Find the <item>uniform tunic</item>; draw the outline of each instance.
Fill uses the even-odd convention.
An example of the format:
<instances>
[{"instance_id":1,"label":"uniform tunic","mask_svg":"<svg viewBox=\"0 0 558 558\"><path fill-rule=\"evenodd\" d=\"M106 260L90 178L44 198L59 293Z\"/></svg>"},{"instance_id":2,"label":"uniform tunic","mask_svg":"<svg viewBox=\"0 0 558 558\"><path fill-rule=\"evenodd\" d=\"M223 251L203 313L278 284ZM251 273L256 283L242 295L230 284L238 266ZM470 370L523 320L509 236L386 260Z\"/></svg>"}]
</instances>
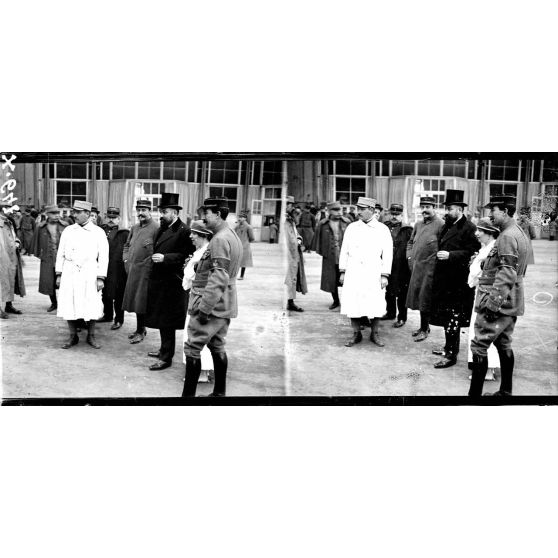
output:
<instances>
[{"instance_id":1,"label":"uniform tunic","mask_svg":"<svg viewBox=\"0 0 558 558\"><path fill-rule=\"evenodd\" d=\"M143 225L139 224L133 226L123 249L123 258L127 279L123 302L123 310L130 312L134 312L138 314L145 314L147 309L147 296L149 277L152 265L151 257L153 254L154 238L160 226L153 220L150 220L147 224Z\"/></svg>"},{"instance_id":2,"label":"uniform tunic","mask_svg":"<svg viewBox=\"0 0 558 558\"><path fill-rule=\"evenodd\" d=\"M109 251L107 239L103 230L89 222L83 226L76 224L66 227L62 233L56 260L56 273L62 273L58 299L58 316L66 320L84 319L86 321L99 319L103 314L102 294L97 289L97 277L106 278L107 272Z\"/></svg>"},{"instance_id":3,"label":"uniform tunic","mask_svg":"<svg viewBox=\"0 0 558 558\"><path fill-rule=\"evenodd\" d=\"M372 318L382 316L386 310L385 290L381 288L381 275L389 276L391 272L393 252L393 247L391 235L387 227L373 218L367 223L360 220L353 223L346 229L341 249L339 264L340 272L345 271L345 275L341 300L341 313L353 318L365 316Z\"/></svg>"},{"instance_id":4,"label":"uniform tunic","mask_svg":"<svg viewBox=\"0 0 558 558\"><path fill-rule=\"evenodd\" d=\"M534 227L531 222L527 219L520 219L518 222L519 227L523 230L528 240L529 246L529 251L528 255L527 264L530 265L535 263L534 257L534 253L532 245L532 240L536 238L536 232Z\"/></svg>"},{"instance_id":5,"label":"uniform tunic","mask_svg":"<svg viewBox=\"0 0 558 558\"><path fill-rule=\"evenodd\" d=\"M39 280L39 293L51 296L55 295L55 270L57 253L62 233L67 226L66 222L60 221L52 225L44 221L36 228L33 243L33 254L41 260Z\"/></svg>"},{"instance_id":6,"label":"uniform tunic","mask_svg":"<svg viewBox=\"0 0 558 558\"><path fill-rule=\"evenodd\" d=\"M393 259L391 273L387 289L388 294L395 296L401 296L402 300L406 297L411 273L409 267L407 259L407 246L413 230L409 225L405 225L399 222L397 223L387 222L386 225L389 229L393 242Z\"/></svg>"},{"instance_id":7,"label":"uniform tunic","mask_svg":"<svg viewBox=\"0 0 558 558\"><path fill-rule=\"evenodd\" d=\"M252 255L250 243L254 241L254 236L252 227L248 223L244 222L245 223L240 223L236 226L235 231L241 241L243 249L243 256L240 265L241 268L249 267L253 267Z\"/></svg>"},{"instance_id":8,"label":"uniform tunic","mask_svg":"<svg viewBox=\"0 0 558 558\"><path fill-rule=\"evenodd\" d=\"M516 221L512 219L504 225L494 246L489 253L484 265L477 289L475 301L475 309L477 316L475 323L475 337L471 343L471 348L473 355L486 356L488 347L493 343L500 349L511 349L512 335L517 317L524 315L524 293L523 280L527 267L528 249L528 240ZM485 314L486 309L496 315L495 321L487 321Z\"/></svg>"}]
</instances>

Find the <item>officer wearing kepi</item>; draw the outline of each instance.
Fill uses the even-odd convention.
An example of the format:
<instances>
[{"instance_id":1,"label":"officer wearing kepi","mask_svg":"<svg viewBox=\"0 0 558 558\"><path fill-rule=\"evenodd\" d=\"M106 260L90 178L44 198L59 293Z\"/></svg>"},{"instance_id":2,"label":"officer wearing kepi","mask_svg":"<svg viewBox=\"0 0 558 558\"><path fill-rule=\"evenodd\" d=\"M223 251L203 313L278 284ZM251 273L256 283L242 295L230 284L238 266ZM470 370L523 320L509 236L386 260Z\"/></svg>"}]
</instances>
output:
<instances>
[{"instance_id":1,"label":"officer wearing kepi","mask_svg":"<svg viewBox=\"0 0 558 558\"><path fill-rule=\"evenodd\" d=\"M227 355L225 351L225 341L231 318L237 317L236 277L238 273L243 252L242 243L234 231L230 229L226 221L229 211L227 198L209 198L204 201L203 211L204 215L203 220L206 226L214 235L197 267L190 294L188 311L190 318L187 334L189 339L184 345L186 360L185 382L182 397L193 397L196 393L196 389L201 370L200 352L206 344L212 355L214 363L215 381L212 396L226 396L226 376L228 365Z\"/></svg>"},{"instance_id":2,"label":"officer wearing kepi","mask_svg":"<svg viewBox=\"0 0 558 558\"><path fill-rule=\"evenodd\" d=\"M517 317L524 315L524 299L523 280L526 270L529 251L529 241L525 234L513 217L516 209L516 199L509 196L492 197L487 207L491 210L490 218L493 224L499 228L501 232L485 262L477 290L475 305L477 316L474 326L475 336L470 346L473 356L473 368L469 396L481 396L488 365L487 350L492 342L497 348L500 360L501 376L500 390L493 394L499 396L512 396L512 379L514 367L514 355L511 344Z\"/></svg>"}]
</instances>

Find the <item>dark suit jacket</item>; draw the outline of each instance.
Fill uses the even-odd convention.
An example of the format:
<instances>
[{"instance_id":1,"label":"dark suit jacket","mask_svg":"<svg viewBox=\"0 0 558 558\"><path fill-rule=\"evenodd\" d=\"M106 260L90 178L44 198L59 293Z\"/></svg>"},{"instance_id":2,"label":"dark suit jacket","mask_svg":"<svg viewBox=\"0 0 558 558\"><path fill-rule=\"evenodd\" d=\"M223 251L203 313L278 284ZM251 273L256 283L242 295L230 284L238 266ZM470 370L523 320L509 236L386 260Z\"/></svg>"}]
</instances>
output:
<instances>
[{"instance_id":1,"label":"dark suit jacket","mask_svg":"<svg viewBox=\"0 0 558 558\"><path fill-rule=\"evenodd\" d=\"M183 268L186 258L194 252L194 247L189 237L190 232L179 218L172 226L159 228L155 237L153 252L155 254L159 253L164 255L164 261L160 263L154 263L150 273L148 290L147 305L146 326L158 329L183 329L185 324L186 309L185 292L182 286Z\"/></svg>"}]
</instances>

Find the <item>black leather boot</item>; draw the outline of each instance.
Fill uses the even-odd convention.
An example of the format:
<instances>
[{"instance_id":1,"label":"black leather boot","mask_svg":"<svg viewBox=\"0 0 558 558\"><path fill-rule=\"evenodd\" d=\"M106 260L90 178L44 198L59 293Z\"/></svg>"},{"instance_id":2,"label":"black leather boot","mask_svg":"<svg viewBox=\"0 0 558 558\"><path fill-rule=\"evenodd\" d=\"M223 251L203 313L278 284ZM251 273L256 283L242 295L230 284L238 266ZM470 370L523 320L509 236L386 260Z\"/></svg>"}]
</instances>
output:
<instances>
[{"instance_id":1,"label":"black leather boot","mask_svg":"<svg viewBox=\"0 0 558 558\"><path fill-rule=\"evenodd\" d=\"M480 397L482 393L484 381L488 370L488 357L473 354L472 373L472 377L470 387L468 394L471 397Z\"/></svg>"},{"instance_id":2,"label":"black leather boot","mask_svg":"<svg viewBox=\"0 0 558 558\"><path fill-rule=\"evenodd\" d=\"M385 347L385 344L379 333L379 324L380 318L373 318L371 325L371 330L370 341L381 347Z\"/></svg>"},{"instance_id":3,"label":"black leather boot","mask_svg":"<svg viewBox=\"0 0 558 558\"><path fill-rule=\"evenodd\" d=\"M363 338L362 334L359 329L359 331L354 331L353 334L352 338L348 340L345 344L346 347L351 347L361 342Z\"/></svg>"},{"instance_id":4,"label":"black leather boot","mask_svg":"<svg viewBox=\"0 0 558 558\"><path fill-rule=\"evenodd\" d=\"M208 396L213 397L224 397L226 394L226 378L228 366L228 359L226 353L212 353L214 368L214 375L215 375L213 392Z\"/></svg>"},{"instance_id":5,"label":"black leather boot","mask_svg":"<svg viewBox=\"0 0 558 558\"><path fill-rule=\"evenodd\" d=\"M101 345L97 342L95 335L95 327L96 321L94 320L90 320L87 325L88 327L88 334L86 340L86 341L89 345L95 349L100 349Z\"/></svg>"},{"instance_id":6,"label":"black leather boot","mask_svg":"<svg viewBox=\"0 0 558 558\"><path fill-rule=\"evenodd\" d=\"M196 393L196 389L201 371L201 359L188 356L186 358L185 379L182 397L195 397Z\"/></svg>"},{"instance_id":7,"label":"black leather boot","mask_svg":"<svg viewBox=\"0 0 558 558\"><path fill-rule=\"evenodd\" d=\"M498 350L500 362L501 378L500 390L490 395L499 396L512 396L512 379L514 367L514 354L512 349L499 350Z\"/></svg>"}]
</instances>

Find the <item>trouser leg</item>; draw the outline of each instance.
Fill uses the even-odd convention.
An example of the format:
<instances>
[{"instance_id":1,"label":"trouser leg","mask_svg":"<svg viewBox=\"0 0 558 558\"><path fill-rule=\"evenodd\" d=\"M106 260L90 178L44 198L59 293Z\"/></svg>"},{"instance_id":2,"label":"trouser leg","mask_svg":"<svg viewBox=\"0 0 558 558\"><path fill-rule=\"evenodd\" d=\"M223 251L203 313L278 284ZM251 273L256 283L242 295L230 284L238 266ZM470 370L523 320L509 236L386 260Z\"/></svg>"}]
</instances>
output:
<instances>
[{"instance_id":1,"label":"trouser leg","mask_svg":"<svg viewBox=\"0 0 558 558\"><path fill-rule=\"evenodd\" d=\"M403 292L400 292L397 298L397 306L398 312L397 319L406 322L407 320L407 309L406 305L407 291Z\"/></svg>"},{"instance_id":2,"label":"trouser leg","mask_svg":"<svg viewBox=\"0 0 558 558\"><path fill-rule=\"evenodd\" d=\"M420 311L420 329L423 331L427 332L429 329L430 317L430 313Z\"/></svg>"},{"instance_id":3,"label":"trouser leg","mask_svg":"<svg viewBox=\"0 0 558 558\"><path fill-rule=\"evenodd\" d=\"M109 320L112 320L113 316L113 300L110 298L105 294L105 290L103 289L102 295L103 309L103 317Z\"/></svg>"},{"instance_id":4,"label":"trouser leg","mask_svg":"<svg viewBox=\"0 0 558 558\"><path fill-rule=\"evenodd\" d=\"M49 296L51 303L53 306L57 306L57 300L56 293L49 295Z\"/></svg>"},{"instance_id":5,"label":"trouser leg","mask_svg":"<svg viewBox=\"0 0 558 558\"><path fill-rule=\"evenodd\" d=\"M214 385L213 396L226 396L226 380L228 365L228 360L226 352L212 352L214 367L215 380Z\"/></svg>"},{"instance_id":6,"label":"trouser leg","mask_svg":"<svg viewBox=\"0 0 558 558\"><path fill-rule=\"evenodd\" d=\"M88 334L90 336L94 336L95 334L95 330L96 322L95 320L91 320L87 322Z\"/></svg>"},{"instance_id":7,"label":"trouser leg","mask_svg":"<svg viewBox=\"0 0 558 558\"><path fill-rule=\"evenodd\" d=\"M77 320L67 320L69 331L72 336L77 334Z\"/></svg>"},{"instance_id":8,"label":"trouser leg","mask_svg":"<svg viewBox=\"0 0 558 558\"><path fill-rule=\"evenodd\" d=\"M116 295L114 300L114 304L115 316L114 318L115 322L124 323L124 311L122 307L124 293L124 289L119 288L116 292Z\"/></svg>"},{"instance_id":9,"label":"trouser leg","mask_svg":"<svg viewBox=\"0 0 558 558\"><path fill-rule=\"evenodd\" d=\"M144 333L145 331L145 314L138 314L140 313L136 314L137 324L136 332L140 333Z\"/></svg>"},{"instance_id":10,"label":"trouser leg","mask_svg":"<svg viewBox=\"0 0 558 558\"><path fill-rule=\"evenodd\" d=\"M396 297L390 292L386 291L386 296L385 294L386 302L386 314L391 317L395 317L396 313Z\"/></svg>"},{"instance_id":11,"label":"trouser leg","mask_svg":"<svg viewBox=\"0 0 558 558\"><path fill-rule=\"evenodd\" d=\"M245 274L246 269L247 268L243 267L241 269L240 277L243 278Z\"/></svg>"},{"instance_id":12,"label":"trouser leg","mask_svg":"<svg viewBox=\"0 0 558 558\"><path fill-rule=\"evenodd\" d=\"M175 351L176 333L175 329L165 328L160 330L161 345L160 354L160 360L165 361L163 362L171 363L173 359Z\"/></svg>"}]
</instances>

